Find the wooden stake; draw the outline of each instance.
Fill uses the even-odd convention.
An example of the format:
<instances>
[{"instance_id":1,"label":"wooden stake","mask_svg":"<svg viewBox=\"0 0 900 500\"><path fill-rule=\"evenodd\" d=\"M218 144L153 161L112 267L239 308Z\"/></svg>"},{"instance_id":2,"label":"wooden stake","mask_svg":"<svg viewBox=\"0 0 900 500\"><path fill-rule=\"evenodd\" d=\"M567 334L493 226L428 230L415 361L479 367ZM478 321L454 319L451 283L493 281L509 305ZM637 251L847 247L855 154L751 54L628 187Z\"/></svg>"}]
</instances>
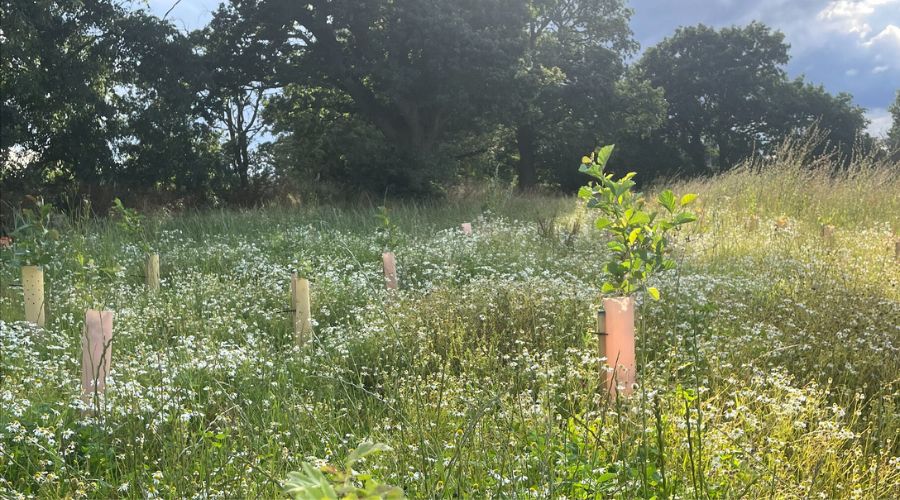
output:
<instances>
[{"instance_id":1,"label":"wooden stake","mask_svg":"<svg viewBox=\"0 0 900 500\"><path fill-rule=\"evenodd\" d=\"M82 380L83 398L88 401L91 396L105 391L106 377L111 365L112 335L114 313L110 311L102 311L87 309L85 315L85 326L82 341Z\"/></svg>"},{"instance_id":2,"label":"wooden stake","mask_svg":"<svg viewBox=\"0 0 900 500\"><path fill-rule=\"evenodd\" d=\"M895 259L899 261L900 261L900 239L899 239L895 241Z\"/></svg>"},{"instance_id":3,"label":"wooden stake","mask_svg":"<svg viewBox=\"0 0 900 500\"><path fill-rule=\"evenodd\" d=\"M291 303L293 311L293 326L296 344L302 346L306 341L308 336L312 331L310 303L309 281L305 278L298 278L297 273L292 273L291 278L291 294L292 298Z\"/></svg>"},{"instance_id":4,"label":"wooden stake","mask_svg":"<svg viewBox=\"0 0 900 500\"><path fill-rule=\"evenodd\" d=\"M385 285L386 289L391 290L396 290L399 286L396 268L395 255L391 252L385 252L383 255L383 266Z\"/></svg>"},{"instance_id":5,"label":"wooden stake","mask_svg":"<svg viewBox=\"0 0 900 500\"><path fill-rule=\"evenodd\" d=\"M835 226L830 224L822 225L821 233L823 241L827 244L832 244L834 241L834 236Z\"/></svg>"},{"instance_id":6,"label":"wooden stake","mask_svg":"<svg viewBox=\"0 0 900 500\"><path fill-rule=\"evenodd\" d=\"M159 256L157 253L151 253L146 255L145 270L146 286L152 291L156 291L160 289Z\"/></svg>"},{"instance_id":7,"label":"wooden stake","mask_svg":"<svg viewBox=\"0 0 900 500\"><path fill-rule=\"evenodd\" d=\"M471 236L472 234L472 227L471 223L466 222L468 223L462 223L461 226L461 230L464 235Z\"/></svg>"},{"instance_id":8,"label":"wooden stake","mask_svg":"<svg viewBox=\"0 0 900 500\"><path fill-rule=\"evenodd\" d=\"M40 327L45 326L46 314L44 291L44 286L43 269L39 266L22 266L22 283L24 294L24 298L25 320L35 324Z\"/></svg>"},{"instance_id":9,"label":"wooden stake","mask_svg":"<svg viewBox=\"0 0 900 500\"><path fill-rule=\"evenodd\" d=\"M747 223L747 229L751 231L754 231L758 229L759 223L759 217L756 215L751 215L748 220Z\"/></svg>"},{"instance_id":10,"label":"wooden stake","mask_svg":"<svg viewBox=\"0 0 900 500\"><path fill-rule=\"evenodd\" d=\"M596 311L595 327L595 331L598 336L598 351L601 358L606 358L606 339L607 335L606 330L606 315L604 310L601 308Z\"/></svg>"}]
</instances>

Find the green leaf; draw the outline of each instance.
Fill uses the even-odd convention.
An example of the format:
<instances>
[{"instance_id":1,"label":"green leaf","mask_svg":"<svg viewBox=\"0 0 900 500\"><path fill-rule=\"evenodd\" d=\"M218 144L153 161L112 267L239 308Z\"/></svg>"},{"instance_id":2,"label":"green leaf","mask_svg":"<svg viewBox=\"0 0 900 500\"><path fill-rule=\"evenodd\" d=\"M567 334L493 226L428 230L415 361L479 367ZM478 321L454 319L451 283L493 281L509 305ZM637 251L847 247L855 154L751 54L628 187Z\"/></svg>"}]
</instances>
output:
<instances>
[{"instance_id":1,"label":"green leaf","mask_svg":"<svg viewBox=\"0 0 900 500\"><path fill-rule=\"evenodd\" d=\"M636 225L641 225L649 223L651 221L651 217L648 213L641 211L636 211L630 221L631 224Z\"/></svg>"},{"instance_id":2,"label":"green leaf","mask_svg":"<svg viewBox=\"0 0 900 500\"><path fill-rule=\"evenodd\" d=\"M681 198L680 202L680 206L683 207L687 206L689 204L695 200L698 196L699 195L695 194L689 193L691 194L686 194Z\"/></svg>"},{"instance_id":3,"label":"green leaf","mask_svg":"<svg viewBox=\"0 0 900 500\"><path fill-rule=\"evenodd\" d=\"M659 203L664 207L670 212L674 212L675 208L675 199L674 195L671 190L665 190L659 194L658 199Z\"/></svg>"},{"instance_id":4,"label":"green leaf","mask_svg":"<svg viewBox=\"0 0 900 500\"><path fill-rule=\"evenodd\" d=\"M695 221L698 219L693 213L687 212L681 212L675 216L673 221L675 225L679 225Z\"/></svg>"},{"instance_id":5,"label":"green leaf","mask_svg":"<svg viewBox=\"0 0 900 500\"><path fill-rule=\"evenodd\" d=\"M360 459L375 453L385 451L392 451L391 447L382 443L374 443L370 441L364 441L349 455L345 462L346 468L351 468L354 463Z\"/></svg>"},{"instance_id":6,"label":"green leaf","mask_svg":"<svg viewBox=\"0 0 900 500\"><path fill-rule=\"evenodd\" d=\"M616 290L615 286L611 283L607 282L604 282L601 288L601 292L604 293L610 293L615 291Z\"/></svg>"},{"instance_id":7,"label":"green leaf","mask_svg":"<svg viewBox=\"0 0 900 500\"><path fill-rule=\"evenodd\" d=\"M596 151L595 164L600 166L601 171L605 166L614 149L614 145L608 145L600 148Z\"/></svg>"},{"instance_id":8,"label":"green leaf","mask_svg":"<svg viewBox=\"0 0 900 500\"><path fill-rule=\"evenodd\" d=\"M608 219L602 217L595 219L595 226L598 230L602 230L611 224L612 224L612 221Z\"/></svg>"},{"instance_id":9,"label":"green leaf","mask_svg":"<svg viewBox=\"0 0 900 500\"><path fill-rule=\"evenodd\" d=\"M337 493L324 475L320 470L313 468L309 463L303 463L301 471L289 473L283 485L284 490L286 494L295 499L338 499Z\"/></svg>"},{"instance_id":10,"label":"green leaf","mask_svg":"<svg viewBox=\"0 0 900 500\"><path fill-rule=\"evenodd\" d=\"M657 301L660 300L660 294L658 289L654 287L649 287L648 286L647 291L652 298Z\"/></svg>"},{"instance_id":11,"label":"green leaf","mask_svg":"<svg viewBox=\"0 0 900 500\"><path fill-rule=\"evenodd\" d=\"M582 186L579 190L578 195L579 198L584 199L590 199L593 195L593 191L590 187L586 186Z\"/></svg>"},{"instance_id":12,"label":"green leaf","mask_svg":"<svg viewBox=\"0 0 900 500\"><path fill-rule=\"evenodd\" d=\"M639 227L632 230L628 237L628 240L629 244L634 244L635 240L637 239L641 232L641 228Z\"/></svg>"}]
</instances>

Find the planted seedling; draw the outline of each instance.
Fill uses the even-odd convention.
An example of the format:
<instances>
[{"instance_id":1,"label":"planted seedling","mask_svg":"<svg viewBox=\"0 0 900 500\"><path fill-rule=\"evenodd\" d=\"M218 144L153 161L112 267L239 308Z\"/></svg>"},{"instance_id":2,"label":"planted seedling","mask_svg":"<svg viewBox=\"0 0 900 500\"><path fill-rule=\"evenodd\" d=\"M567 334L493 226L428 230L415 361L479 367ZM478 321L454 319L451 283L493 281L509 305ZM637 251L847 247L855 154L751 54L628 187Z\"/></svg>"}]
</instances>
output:
<instances>
[{"instance_id":1,"label":"planted seedling","mask_svg":"<svg viewBox=\"0 0 900 500\"><path fill-rule=\"evenodd\" d=\"M607 244L611 256L604 266L606 278L601 287L603 309L598 315L599 352L611 369L605 370L606 385L611 395L630 394L637 380L637 368L635 352L635 307L634 294L644 289L657 301L661 293L654 287L645 287L648 280L659 271L674 268L675 263L669 256L667 233L697 219L686 207L696 199L696 195L686 194L677 201L671 190L665 190L656 198L663 211L657 211L648 207L643 194L634 191L634 171L617 180L604 170L613 149L612 145L597 149L592 155L583 157L580 171L597 179L580 189L579 197L585 200L588 208L600 212L594 223L596 228L608 232L612 238Z\"/></svg>"},{"instance_id":2,"label":"planted seedling","mask_svg":"<svg viewBox=\"0 0 900 500\"><path fill-rule=\"evenodd\" d=\"M660 271L674 268L675 262L669 257L669 241L667 234L683 225L697 220L696 215L687 208L698 196L694 194L685 194L679 200L668 188L658 195L657 202L665 210L657 211L649 207L643 194L635 191L634 171L617 180L604 170L614 146L610 145L597 149L592 155L583 157L579 171L597 179L580 189L579 197L586 200L588 208L598 211L599 215L594 222L596 228L608 232L613 239L606 245L612 252L610 260L604 266L607 276L601 287L601 292L606 295L628 297L644 289L655 299L659 300L659 291L653 287L646 287L646 283L652 276Z\"/></svg>"},{"instance_id":3,"label":"planted seedling","mask_svg":"<svg viewBox=\"0 0 900 500\"><path fill-rule=\"evenodd\" d=\"M152 237L155 232L147 223L145 218L135 210L126 208L119 198L115 198L110 215L114 219L119 230L126 235L130 241L136 242L145 257L144 270L145 281L149 289L154 291L159 289L159 254L154 251L151 242Z\"/></svg>"},{"instance_id":4,"label":"planted seedling","mask_svg":"<svg viewBox=\"0 0 900 500\"><path fill-rule=\"evenodd\" d=\"M54 213L53 206L45 203L39 198L34 200L34 208L24 208L15 217L15 228L11 235L12 242L8 249L12 252L13 260L24 266L44 266L50 263L53 249L60 236L59 232L51 226Z\"/></svg>"}]
</instances>

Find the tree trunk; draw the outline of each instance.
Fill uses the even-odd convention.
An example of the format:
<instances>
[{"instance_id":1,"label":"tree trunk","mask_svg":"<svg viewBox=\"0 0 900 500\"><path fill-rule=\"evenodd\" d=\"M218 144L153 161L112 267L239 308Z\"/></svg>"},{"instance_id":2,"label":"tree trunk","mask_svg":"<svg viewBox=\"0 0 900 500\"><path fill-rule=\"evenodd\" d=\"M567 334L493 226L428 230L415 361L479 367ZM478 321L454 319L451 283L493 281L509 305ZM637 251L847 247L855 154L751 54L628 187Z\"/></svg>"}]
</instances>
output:
<instances>
[{"instance_id":1,"label":"tree trunk","mask_svg":"<svg viewBox=\"0 0 900 500\"><path fill-rule=\"evenodd\" d=\"M537 183L536 162L535 152L536 148L536 142L535 131L531 125L520 125L516 131L517 146L519 153L519 161L517 165L518 181L518 189L521 191L526 191L534 188Z\"/></svg>"}]
</instances>

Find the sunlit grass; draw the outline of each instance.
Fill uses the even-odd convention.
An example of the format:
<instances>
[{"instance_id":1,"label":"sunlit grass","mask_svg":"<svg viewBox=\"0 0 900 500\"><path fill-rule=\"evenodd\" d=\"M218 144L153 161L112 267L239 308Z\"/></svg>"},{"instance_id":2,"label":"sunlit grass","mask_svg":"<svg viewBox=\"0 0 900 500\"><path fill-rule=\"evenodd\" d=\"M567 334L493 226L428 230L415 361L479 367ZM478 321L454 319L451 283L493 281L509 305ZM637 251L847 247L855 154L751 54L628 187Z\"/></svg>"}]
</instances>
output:
<instances>
[{"instance_id":1,"label":"sunlit grass","mask_svg":"<svg viewBox=\"0 0 900 500\"><path fill-rule=\"evenodd\" d=\"M638 345L642 388L629 400L609 401L601 388L591 312L600 279L604 243L574 199L488 193L444 203L389 204L402 291L390 297L383 291L380 264L384 240L375 205L347 209L317 205L157 216L163 290L147 294L140 275L142 252L110 222L93 221L66 228L46 271L50 321L43 332L23 324L17 267L6 261L0 270L0 497L271 497L280 495L280 481L304 462L338 461L366 438L394 448L358 466L413 496L656 497L900 498L900 381L900 267L894 259L893 231L900 222L900 183L897 165L857 165L835 176L796 144L775 160L747 166L710 180L681 183L676 192L699 192L703 218L697 229L679 237L675 252L681 268L659 279L662 302L642 302ZM113 369L102 413L94 420L79 410L80 333L85 303L73 290L77 275L71 255L79 248L98 261L123 265L117 276L96 278L97 298L116 311ZM312 280L315 337L303 348L294 347L287 309L290 271L299 270ZM835 241L826 245L818 227L825 221L836 226ZM458 223L473 221L474 237L460 235ZM756 228L747 227L750 215L760 217Z\"/></svg>"}]
</instances>

